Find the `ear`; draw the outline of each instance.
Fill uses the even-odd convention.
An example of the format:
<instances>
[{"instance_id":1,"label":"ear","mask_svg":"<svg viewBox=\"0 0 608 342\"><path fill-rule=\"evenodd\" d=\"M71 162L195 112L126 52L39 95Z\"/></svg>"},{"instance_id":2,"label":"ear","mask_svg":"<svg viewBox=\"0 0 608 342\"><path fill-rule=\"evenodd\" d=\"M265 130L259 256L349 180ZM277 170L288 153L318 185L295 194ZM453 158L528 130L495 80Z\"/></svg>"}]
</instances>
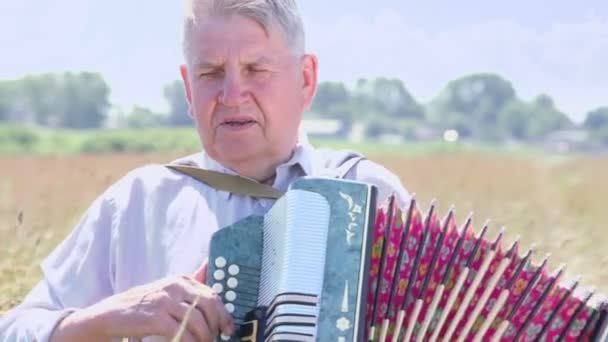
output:
<instances>
[{"instance_id":1,"label":"ear","mask_svg":"<svg viewBox=\"0 0 608 342\"><path fill-rule=\"evenodd\" d=\"M192 94L191 85L189 77L188 69L186 65L182 64L181 66L180 64L180 72L183 82L184 82L184 86L188 103L191 104L192 102Z\"/></svg>"},{"instance_id":2,"label":"ear","mask_svg":"<svg viewBox=\"0 0 608 342\"><path fill-rule=\"evenodd\" d=\"M311 104L315 94L317 86L318 68L318 60L316 56L312 54L305 54L302 58L302 87L303 102L304 108L308 108Z\"/></svg>"},{"instance_id":3,"label":"ear","mask_svg":"<svg viewBox=\"0 0 608 342\"><path fill-rule=\"evenodd\" d=\"M180 72L183 81L186 94L187 101L189 106L188 107L188 115L193 118L192 109L192 92L187 65L183 64L181 65L180 66Z\"/></svg>"}]
</instances>

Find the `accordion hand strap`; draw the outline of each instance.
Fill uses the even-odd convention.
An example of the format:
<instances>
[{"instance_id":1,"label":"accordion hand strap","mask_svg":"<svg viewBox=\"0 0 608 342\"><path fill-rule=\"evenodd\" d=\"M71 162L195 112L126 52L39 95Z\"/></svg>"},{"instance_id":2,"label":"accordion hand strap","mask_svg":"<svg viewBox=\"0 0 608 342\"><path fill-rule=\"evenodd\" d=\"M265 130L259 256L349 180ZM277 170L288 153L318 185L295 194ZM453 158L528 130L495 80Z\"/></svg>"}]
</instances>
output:
<instances>
[{"instance_id":1,"label":"accordion hand strap","mask_svg":"<svg viewBox=\"0 0 608 342\"><path fill-rule=\"evenodd\" d=\"M260 198L277 199L283 195L282 192L268 185L257 182L253 180L236 175L232 175L191 166L171 164L167 164L166 167L181 172L214 188L232 193L250 196Z\"/></svg>"}]
</instances>

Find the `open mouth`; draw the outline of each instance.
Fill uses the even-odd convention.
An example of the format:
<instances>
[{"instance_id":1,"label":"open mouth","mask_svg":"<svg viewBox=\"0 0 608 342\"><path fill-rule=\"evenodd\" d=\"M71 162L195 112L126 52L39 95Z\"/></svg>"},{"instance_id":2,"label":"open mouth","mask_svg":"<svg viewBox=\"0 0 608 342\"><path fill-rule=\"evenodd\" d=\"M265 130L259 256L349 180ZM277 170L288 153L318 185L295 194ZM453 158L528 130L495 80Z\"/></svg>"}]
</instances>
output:
<instances>
[{"instance_id":1,"label":"open mouth","mask_svg":"<svg viewBox=\"0 0 608 342\"><path fill-rule=\"evenodd\" d=\"M252 119L237 119L233 120L228 120L224 122L222 124L230 127L237 128L244 127L252 125L256 123L256 121Z\"/></svg>"}]
</instances>

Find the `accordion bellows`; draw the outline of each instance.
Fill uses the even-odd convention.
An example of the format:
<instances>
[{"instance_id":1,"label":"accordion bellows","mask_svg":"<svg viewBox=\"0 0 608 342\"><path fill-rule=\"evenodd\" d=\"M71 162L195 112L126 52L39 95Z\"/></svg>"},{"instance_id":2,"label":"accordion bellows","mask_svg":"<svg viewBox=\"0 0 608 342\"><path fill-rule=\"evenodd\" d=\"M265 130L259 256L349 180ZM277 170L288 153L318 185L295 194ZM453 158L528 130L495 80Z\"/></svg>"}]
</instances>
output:
<instances>
[{"instance_id":1,"label":"accordion bellows","mask_svg":"<svg viewBox=\"0 0 608 342\"><path fill-rule=\"evenodd\" d=\"M433 204L424 215L413 198L406 208L399 207L393 196L376 208L376 188L367 184L343 180L319 178L304 178L295 182L266 215L249 217L215 233L211 240L208 282L220 295L239 328L236 336L221 336L218 340L231 341L575 341L606 341L608 302L600 300L591 301L592 292L578 289L578 281L563 282L564 267L549 271L546 258L536 265L531 262L534 250L520 251L518 240L506 246L503 231L493 241L486 238L487 224L475 233L471 217L458 226L452 210L440 219Z\"/></svg>"}]
</instances>

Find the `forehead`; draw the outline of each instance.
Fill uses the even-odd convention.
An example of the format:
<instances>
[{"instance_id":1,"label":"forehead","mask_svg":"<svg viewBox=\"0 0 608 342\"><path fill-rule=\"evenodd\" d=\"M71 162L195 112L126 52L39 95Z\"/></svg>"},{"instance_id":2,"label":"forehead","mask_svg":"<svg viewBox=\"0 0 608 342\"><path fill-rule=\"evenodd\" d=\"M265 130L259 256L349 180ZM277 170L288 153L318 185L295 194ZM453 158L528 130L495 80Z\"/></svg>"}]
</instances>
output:
<instances>
[{"instance_id":1,"label":"forehead","mask_svg":"<svg viewBox=\"0 0 608 342\"><path fill-rule=\"evenodd\" d=\"M189 52L191 60L222 60L235 55L241 58L278 57L289 54L284 33L271 26L267 31L261 24L250 18L239 15L231 15L229 16L210 16L199 19L197 24L192 26L189 35Z\"/></svg>"}]
</instances>

